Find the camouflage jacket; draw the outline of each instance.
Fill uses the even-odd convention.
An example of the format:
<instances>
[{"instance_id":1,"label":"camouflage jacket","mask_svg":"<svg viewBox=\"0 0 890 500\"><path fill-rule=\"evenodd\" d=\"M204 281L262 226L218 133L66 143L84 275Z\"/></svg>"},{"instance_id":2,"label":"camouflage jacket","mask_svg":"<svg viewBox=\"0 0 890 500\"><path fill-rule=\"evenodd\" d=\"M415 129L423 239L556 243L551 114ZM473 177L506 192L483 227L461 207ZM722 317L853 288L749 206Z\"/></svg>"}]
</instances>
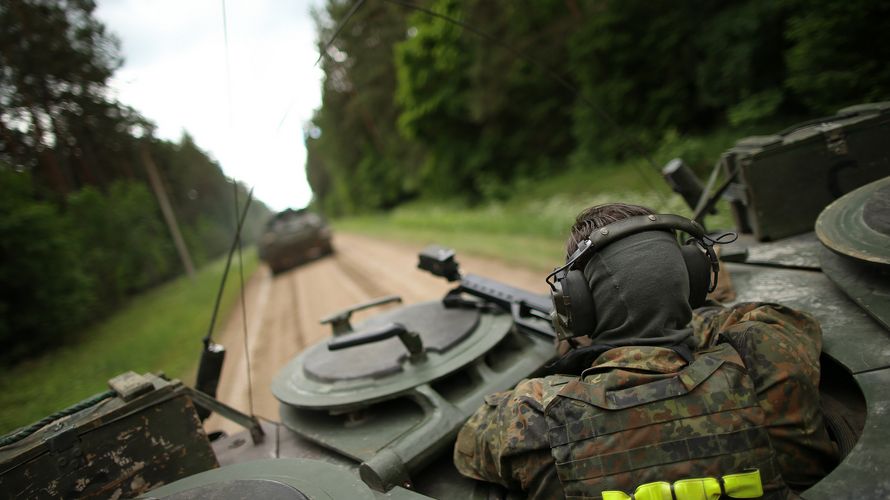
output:
<instances>
[{"instance_id":1,"label":"camouflage jacket","mask_svg":"<svg viewBox=\"0 0 890 500\"><path fill-rule=\"evenodd\" d=\"M834 448L824 428L819 408L819 354L821 350L821 331L816 321L806 314L773 304L742 304L730 309L719 307L697 310L692 322L698 348L704 349L724 341L732 344L741 356L751 376L782 475L790 486L801 489L813 483L830 470L834 463ZM564 384L577 380L577 376L556 375L521 382L514 390L490 395L460 431L454 451L454 461L459 471L468 477L502 484L508 488L525 490L531 498L561 498L565 496L554 466L544 409L555 397ZM600 356L592 365L605 369L635 368L658 373L675 373L685 366L685 361L670 350L650 347L613 349Z\"/></svg>"}]
</instances>

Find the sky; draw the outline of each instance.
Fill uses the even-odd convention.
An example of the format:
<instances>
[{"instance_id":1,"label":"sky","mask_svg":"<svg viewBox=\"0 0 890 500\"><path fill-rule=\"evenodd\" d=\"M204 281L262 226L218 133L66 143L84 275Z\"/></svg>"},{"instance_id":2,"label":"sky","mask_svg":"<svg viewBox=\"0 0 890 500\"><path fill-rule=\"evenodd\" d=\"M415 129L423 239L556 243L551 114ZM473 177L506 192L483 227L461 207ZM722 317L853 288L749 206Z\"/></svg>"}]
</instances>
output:
<instances>
[{"instance_id":1,"label":"sky","mask_svg":"<svg viewBox=\"0 0 890 500\"><path fill-rule=\"evenodd\" d=\"M310 15L310 7L323 7L322 0L99 0L96 15L120 41L124 63L109 83L119 101L134 108L157 125L156 136L177 142L186 131L197 144L221 165L225 174L255 188L254 196L275 210L304 207L311 200L311 191L306 180L303 128L321 102L322 70L314 64L318 56L314 23Z\"/></svg>"}]
</instances>

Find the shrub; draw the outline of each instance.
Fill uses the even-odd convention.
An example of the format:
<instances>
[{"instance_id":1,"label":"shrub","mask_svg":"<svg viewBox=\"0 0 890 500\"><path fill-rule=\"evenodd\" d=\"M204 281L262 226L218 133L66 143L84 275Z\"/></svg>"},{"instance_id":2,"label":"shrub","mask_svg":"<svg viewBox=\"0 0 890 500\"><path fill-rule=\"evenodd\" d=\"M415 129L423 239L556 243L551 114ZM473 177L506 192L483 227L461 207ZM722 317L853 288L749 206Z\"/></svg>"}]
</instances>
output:
<instances>
[{"instance_id":1,"label":"shrub","mask_svg":"<svg viewBox=\"0 0 890 500\"><path fill-rule=\"evenodd\" d=\"M7 362L60 341L87 322L93 313L95 303L94 282L85 271L83 263L78 257L76 241L71 228L53 205L35 200L30 175L0 166L0 243L0 319L0 360Z\"/></svg>"}]
</instances>

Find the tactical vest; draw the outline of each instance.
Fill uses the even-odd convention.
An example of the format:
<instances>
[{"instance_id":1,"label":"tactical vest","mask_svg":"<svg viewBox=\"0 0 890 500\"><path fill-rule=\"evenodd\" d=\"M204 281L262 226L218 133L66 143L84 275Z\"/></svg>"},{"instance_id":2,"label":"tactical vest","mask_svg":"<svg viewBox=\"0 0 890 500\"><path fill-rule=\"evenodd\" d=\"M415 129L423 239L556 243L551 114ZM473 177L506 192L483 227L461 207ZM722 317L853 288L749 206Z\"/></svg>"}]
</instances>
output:
<instances>
[{"instance_id":1,"label":"tactical vest","mask_svg":"<svg viewBox=\"0 0 890 500\"><path fill-rule=\"evenodd\" d=\"M765 497L783 498L787 491L778 472L754 386L737 352L728 344L720 344L712 349L698 353L695 360L675 374L627 372L629 377L644 377L654 381L619 390L607 390L603 384L590 384L584 376L567 383L545 409L549 430L549 440L558 475L567 499L599 499L602 491L617 490L633 493L637 486L658 481L672 482L684 479L722 476L755 468L760 470Z\"/></svg>"}]
</instances>

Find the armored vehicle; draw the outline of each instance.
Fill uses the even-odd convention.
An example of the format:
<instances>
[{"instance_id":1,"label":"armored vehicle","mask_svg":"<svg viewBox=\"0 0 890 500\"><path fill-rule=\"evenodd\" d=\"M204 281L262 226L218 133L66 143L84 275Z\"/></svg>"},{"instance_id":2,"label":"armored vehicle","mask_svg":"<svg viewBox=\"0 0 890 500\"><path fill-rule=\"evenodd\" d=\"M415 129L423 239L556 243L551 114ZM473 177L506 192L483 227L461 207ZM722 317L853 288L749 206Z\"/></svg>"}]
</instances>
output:
<instances>
[{"instance_id":1,"label":"armored vehicle","mask_svg":"<svg viewBox=\"0 0 890 500\"><path fill-rule=\"evenodd\" d=\"M431 246L420 253L420 267L457 284L443 299L390 309L354 326L352 313L398 300L389 296L344 310L323 319L332 328L330 337L302 352L280 371L271 388L280 403L280 422L257 421L181 384L158 376L129 374L112 382L112 390L62 418L0 448L0 490L14 497L118 496L139 494L156 499L228 498L309 499L350 498L515 498L517 493L459 476L451 462L456 430L490 393L511 387L523 378L543 373L555 353L549 299L484 277L461 274L453 250ZM863 140L859 132L888 126L886 108L871 106L857 119L850 112L761 140L745 139L724 155L704 188L676 161L667 172L671 181L692 200L698 214L706 213L721 196L731 199L743 235L722 251L723 269L734 284L728 302L759 301L781 302L813 314L823 324L822 391L827 426L843 457L835 470L801 496L810 499L890 497L890 418L885 411L890 403L890 160L890 148L871 148L877 133ZM195 415L194 403L245 424L247 431L208 441ZM796 210L792 199L826 200L820 210ZM783 187L764 179L762 168L776 173L781 165ZM767 222L782 219L784 227L772 230ZM789 200L773 204L778 190ZM858 129L846 125L865 122L871 125ZM840 128L845 147L837 147Z\"/></svg>"},{"instance_id":2,"label":"armored vehicle","mask_svg":"<svg viewBox=\"0 0 890 500\"><path fill-rule=\"evenodd\" d=\"M304 209L296 210L288 209L274 215L267 223L260 239L259 250L259 257L269 265L274 275L314 259L333 253L332 236L330 228L322 216Z\"/></svg>"}]
</instances>

